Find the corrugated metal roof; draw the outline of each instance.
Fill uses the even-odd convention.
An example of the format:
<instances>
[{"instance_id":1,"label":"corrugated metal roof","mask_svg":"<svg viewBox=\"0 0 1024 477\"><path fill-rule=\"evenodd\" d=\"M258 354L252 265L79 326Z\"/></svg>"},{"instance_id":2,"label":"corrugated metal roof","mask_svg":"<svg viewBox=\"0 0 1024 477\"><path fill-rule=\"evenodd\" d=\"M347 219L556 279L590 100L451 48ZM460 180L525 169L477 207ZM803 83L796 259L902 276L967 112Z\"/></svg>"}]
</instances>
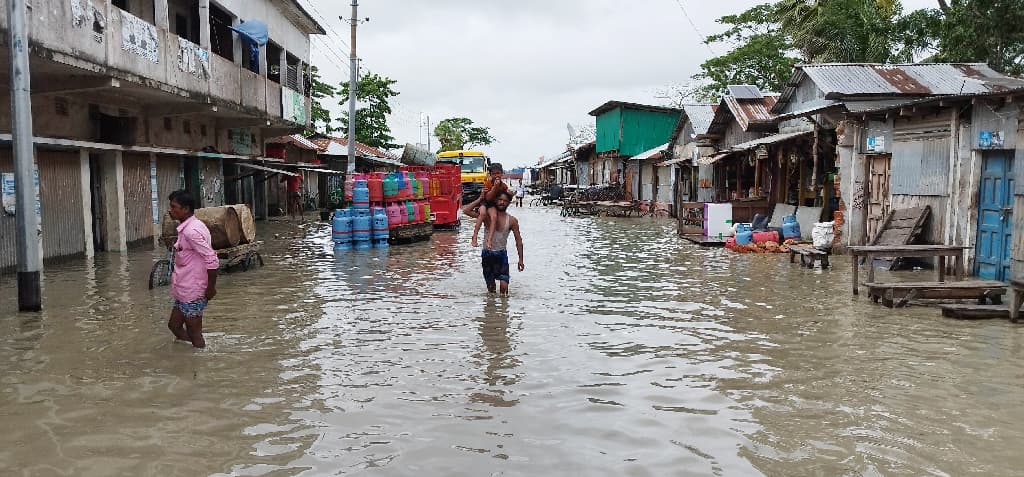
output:
<instances>
[{"instance_id":1,"label":"corrugated metal roof","mask_svg":"<svg viewBox=\"0 0 1024 477\"><path fill-rule=\"evenodd\" d=\"M659 154L663 153L668 147L670 143L666 143L661 145L643 152L632 157L631 160L643 160L655 158L660 158Z\"/></svg>"},{"instance_id":2,"label":"corrugated metal roof","mask_svg":"<svg viewBox=\"0 0 1024 477\"><path fill-rule=\"evenodd\" d=\"M314 144L321 153L325 153L331 155L347 155L347 149L348 143L347 138L339 137L322 137L315 139L310 139L310 142ZM381 158L393 160L398 163L395 157L387 152L356 141L355 148L357 157L366 157ZM339 145L344 149L338 149ZM328 152L329 149L334 152Z\"/></svg>"},{"instance_id":3,"label":"corrugated metal roof","mask_svg":"<svg viewBox=\"0 0 1024 477\"><path fill-rule=\"evenodd\" d=\"M710 165L735 153L737 151L724 151L726 152L721 152L709 157L703 157L697 160L697 165Z\"/></svg>"},{"instance_id":4,"label":"corrugated metal roof","mask_svg":"<svg viewBox=\"0 0 1024 477\"><path fill-rule=\"evenodd\" d=\"M714 118L715 112L717 105L713 104L685 104L683 108L692 125L695 135L706 134Z\"/></svg>"},{"instance_id":5,"label":"corrugated metal roof","mask_svg":"<svg viewBox=\"0 0 1024 477\"><path fill-rule=\"evenodd\" d=\"M778 100L778 95L773 93L765 93L761 99L740 99L729 96L724 97L723 101L727 106L734 117L744 131L746 131L760 127L770 127L774 125L775 116L770 112Z\"/></svg>"},{"instance_id":6,"label":"corrugated metal roof","mask_svg":"<svg viewBox=\"0 0 1024 477\"><path fill-rule=\"evenodd\" d=\"M736 145L730 148L731 151L741 151L753 149L761 145L773 144L798 137L812 134L812 131L797 131L799 132L784 133L763 137Z\"/></svg>"},{"instance_id":7,"label":"corrugated metal roof","mask_svg":"<svg viewBox=\"0 0 1024 477\"><path fill-rule=\"evenodd\" d=\"M295 135L281 136L268 139L265 141L270 144L292 144L299 148L316 151L320 149L318 146L306 138L299 134L293 134Z\"/></svg>"},{"instance_id":8,"label":"corrugated metal roof","mask_svg":"<svg viewBox=\"0 0 1024 477\"><path fill-rule=\"evenodd\" d=\"M791 100L802 80L809 77L828 99L838 99L859 96L925 96L979 94L998 92L1024 87L1024 80L1010 77L999 73L982 63L920 64L831 64L799 64L779 100L780 107Z\"/></svg>"},{"instance_id":9,"label":"corrugated metal roof","mask_svg":"<svg viewBox=\"0 0 1024 477\"><path fill-rule=\"evenodd\" d=\"M679 109L671 107L648 105L613 100L607 102L588 113L590 116L597 116L616 108L622 108L644 110L659 112L679 112Z\"/></svg>"},{"instance_id":10,"label":"corrugated metal roof","mask_svg":"<svg viewBox=\"0 0 1024 477\"><path fill-rule=\"evenodd\" d=\"M761 99L763 96L758 88L752 85L729 85L727 88L729 92L729 96L739 99Z\"/></svg>"}]
</instances>

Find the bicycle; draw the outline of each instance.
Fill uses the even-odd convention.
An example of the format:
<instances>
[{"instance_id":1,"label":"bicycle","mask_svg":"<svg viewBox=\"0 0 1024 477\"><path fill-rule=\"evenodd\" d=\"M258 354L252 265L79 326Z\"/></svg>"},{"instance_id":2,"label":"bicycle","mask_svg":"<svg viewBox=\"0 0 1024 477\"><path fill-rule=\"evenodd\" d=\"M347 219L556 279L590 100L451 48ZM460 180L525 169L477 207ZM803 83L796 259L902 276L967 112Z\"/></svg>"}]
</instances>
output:
<instances>
[{"instance_id":1,"label":"bicycle","mask_svg":"<svg viewBox=\"0 0 1024 477\"><path fill-rule=\"evenodd\" d=\"M172 247L168 247L167 258L159 260L153 265L149 278L149 290L157 287L169 285L171 281L171 276L173 271L174 259L174 252Z\"/></svg>"}]
</instances>

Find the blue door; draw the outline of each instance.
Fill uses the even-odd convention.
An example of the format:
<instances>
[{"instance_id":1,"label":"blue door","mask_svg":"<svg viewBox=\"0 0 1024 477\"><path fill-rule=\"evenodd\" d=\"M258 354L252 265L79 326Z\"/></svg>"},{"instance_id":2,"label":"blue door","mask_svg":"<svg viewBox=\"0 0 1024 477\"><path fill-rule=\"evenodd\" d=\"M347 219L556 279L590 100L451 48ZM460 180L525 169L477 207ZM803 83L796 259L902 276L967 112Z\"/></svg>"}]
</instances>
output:
<instances>
[{"instance_id":1,"label":"blue door","mask_svg":"<svg viewBox=\"0 0 1024 477\"><path fill-rule=\"evenodd\" d=\"M986 151L984 156L979 195L979 212L975 273L980 279L1007 281L1010 276L1012 217L1012 204L1014 187L1013 180L1013 159L1010 151Z\"/></svg>"}]
</instances>

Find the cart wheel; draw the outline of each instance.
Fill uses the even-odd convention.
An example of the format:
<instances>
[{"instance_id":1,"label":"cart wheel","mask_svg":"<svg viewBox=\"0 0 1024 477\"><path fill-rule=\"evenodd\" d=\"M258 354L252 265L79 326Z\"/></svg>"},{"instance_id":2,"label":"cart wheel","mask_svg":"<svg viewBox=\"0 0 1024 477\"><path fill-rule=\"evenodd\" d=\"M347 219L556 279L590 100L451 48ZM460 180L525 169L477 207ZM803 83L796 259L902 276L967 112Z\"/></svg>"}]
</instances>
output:
<instances>
[{"instance_id":1,"label":"cart wheel","mask_svg":"<svg viewBox=\"0 0 1024 477\"><path fill-rule=\"evenodd\" d=\"M149 289L162 286L168 285L170 281L170 261L166 259L162 259L154 263L149 278Z\"/></svg>"}]
</instances>

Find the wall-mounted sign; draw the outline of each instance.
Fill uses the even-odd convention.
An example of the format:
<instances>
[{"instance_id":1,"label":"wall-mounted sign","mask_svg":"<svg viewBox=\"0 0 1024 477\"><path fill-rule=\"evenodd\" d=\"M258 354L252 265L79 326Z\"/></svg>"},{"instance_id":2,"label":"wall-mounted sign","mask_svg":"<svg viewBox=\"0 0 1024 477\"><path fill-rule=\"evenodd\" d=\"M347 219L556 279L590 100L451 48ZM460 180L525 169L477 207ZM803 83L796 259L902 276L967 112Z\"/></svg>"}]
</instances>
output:
<instances>
[{"instance_id":1,"label":"wall-mounted sign","mask_svg":"<svg viewBox=\"0 0 1024 477\"><path fill-rule=\"evenodd\" d=\"M306 124L306 117L304 99L300 93L282 86L281 91L282 97L281 101L282 105L282 116L285 120L304 125Z\"/></svg>"},{"instance_id":2,"label":"wall-mounted sign","mask_svg":"<svg viewBox=\"0 0 1024 477\"><path fill-rule=\"evenodd\" d=\"M210 77L209 51L203 49L197 45L183 38L179 38L179 48L177 60L179 70L189 73L201 79L205 79Z\"/></svg>"},{"instance_id":3,"label":"wall-mounted sign","mask_svg":"<svg viewBox=\"0 0 1024 477\"><path fill-rule=\"evenodd\" d=\"M1004 146L1004 140L1002 131L996 131L980 130L978 138L978 148L999 148Z\"/></svg>"},{"instance_id":4,"label":"wall-mounted sign","mask_svg":"<svg viewBox=\"0 0 1024 477\"><path fill-rule=\"evenodd\" d=\"M0 176L0 197L2 197L2 204L3 212L12 216L16 215L16 185L14 173L2 173ZM34 169L35 207L35 213L37 217L41 217L41 204L39 192L39 178L38 169Z\"/></svg>"},{"instance_id":5,"label":"wall-mounted sign","mask_svg":"<svg viewBox=\"0 0 1024 477\"><path fill-rule=\"evenodd\" d=\"M885 136L868 136L866 142L866 146L867 152L881 152L885 150Z\"/></svg>"},{"instance_id":6,"label":"wall-mounted sign","mask_svg":"<svg viewBox=\"0 0 1024 477\"><path fill-rule=\"evenodd\" d=\"M156 64L159 64L159 42L156 27L137 17L121 10L122 30L122 50L128 51L147 59Z\"/></svg>"},{"instance_id":7,"label":"wall-mounted sign","mask_svg":"<svg viewBox=\"0 0 1024 477\"><path fill-rule=\"evenodd\" d=\"M232 147L232 151L234 154L245 155L253 154L253 134L249 128L230 128L229 131Z\"/></svg>"}]
</instances>

